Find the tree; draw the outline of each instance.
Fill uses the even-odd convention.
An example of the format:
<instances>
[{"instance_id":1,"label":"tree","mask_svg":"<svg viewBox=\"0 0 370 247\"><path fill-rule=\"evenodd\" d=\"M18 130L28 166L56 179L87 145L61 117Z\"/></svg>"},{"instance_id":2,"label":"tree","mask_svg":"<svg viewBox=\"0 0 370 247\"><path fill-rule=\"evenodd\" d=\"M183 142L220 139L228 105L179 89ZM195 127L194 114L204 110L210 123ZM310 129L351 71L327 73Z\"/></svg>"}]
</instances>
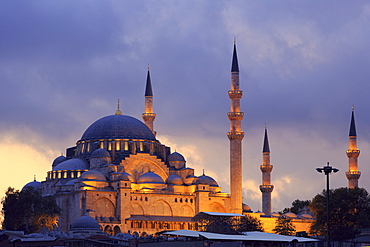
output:
<instances>
[{"instance_id":1,"label":"tree","mask_svg":"<svg viewBox=\"0 0 370 247\"><path fill-rule=\"evenodd\" d=\"M370 228L370 197L367 191L362 188L356 188L352 189L346 188L339 188L334 190L329 190L330 196L329 194L330 203L329 201L330 219L330 235L332 240L340 240L354 238L358 234L360 229L366 228ZM311 233L317 235L325 236L327 231L326 197L326 190L315 196L309 206L311 210L315 213L316 221L311 227Z\"/></svg>"},{"instance_id":2,"label":"tree","mask_svg":"<svg viewBox=\"0 0 370 247\"><path fill-rule=\"evenodd\" d=\"M237 234L241 232L252 231L263 231L262 223L256 218L249 215L241 216L232 216L212 215L202 212L201 212L194 216L192 220L195 221L199 231L205 231L226 234Z\"/></svg>"},{"instance_id":3,"label":"tree","mask_svg":"<svg viewBox=\"0 0 370 247\"><path fill-rule=\"evenodd\" d=\"M309 200L302 200L296 199L296 200L292 202L292 207L288 208L285 208L283 211L283 213L291 212L297 214L297 215L300 214L302 209L306 206L308 207L311 201Z\"/></svg>"},{"instance_id":4,"label":"tree","mask_svg":"<svg viewBox=\"0 0 370 247\"><path fill-rule=\"evenodd\" d=\"M276 234L285 235L294 235L296 230L295 231L295 227L291 221L291 219L287 217L283 214L277 219L275 227L272 231L276 233Z\"/></svg>"},{"instance_id":5,"label":"tree","mask_svg":"<svg viewBox=\"0 0 370 247\"><path fill-rule=\"evenodd\" d=\"M35 190L31 187L27 187L21 191L9 187L5 194L5 196L2 201L2 212L4 219L2 226L4 229L11 230L22 230L28 233L37 232L45 227L51 230L57 225L57 221L60 213L60 209L57 205L54 197L50 196L42 197L39 191Z\"/></svg>"},{"instance_id":6,"label":"tree","mask_svg":"<svg viewBox=\"0 0 370 247\"><path fill-rule=\"evenodd\" d=\"M258 219L254 217L249 215L245 215L245 217L242 217L240 220L240 224L238 229L236 230L239 232L255 231L259 231L263 232L264 231L263 227L263 223Z\"/></svg>"}]
</instances>

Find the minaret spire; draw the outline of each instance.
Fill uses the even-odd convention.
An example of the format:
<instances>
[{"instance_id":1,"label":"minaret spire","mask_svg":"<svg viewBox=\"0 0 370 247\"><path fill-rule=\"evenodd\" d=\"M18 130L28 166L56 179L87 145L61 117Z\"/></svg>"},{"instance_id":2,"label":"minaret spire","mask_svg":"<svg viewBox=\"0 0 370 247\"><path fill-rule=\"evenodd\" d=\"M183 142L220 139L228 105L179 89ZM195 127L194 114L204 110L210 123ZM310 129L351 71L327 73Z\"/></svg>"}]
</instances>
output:
<instances>
[{"instance_id":1,"label":"minaret spire","mask_svg":"<svg viewBox=\"0 0 370 247\"><path fill-rule=\"evenodd\" d=\"M145 111L142 115L142 117L144 121L148 128L152 131L154 135L156 135L156 131L154 131L154 120L156 116L156 115L153 111L153 94L151 82L150 73L150 68L148 64L148 69L147 76L145 94Z\"/></svg>"},{"instance_id":2,"label":"minaret spire","mask_svg":"<svg viewBox=\"0 0 370 247\"><path fill-rule=\"evenodd\" d=\"M271 183L271 174L273 167L270 163L270 151L266 126L265 125L265 130L263 148L262 153L263 155L262 164L260 167L260 169L262 173L262 185L260 185L260 190L262 193L262 210L265 215L269 216L271 213L271 194L273 190L274 186Z\"/></svg>"},{"instance_id":3,"label":"minaret spire","mask_svg":"<svg viewBox=\"0 0 370 247\"><path fill-rule=\"evenodd\" d=\"M361 173L361 172L358 171L358 159L360 152L361 151L357 149L357 136L355 124L354 111L354 107L352 107L352 111L351 118L349 133L349 148L346 152L347 156L349 160L349 169L347 173L346 171L346 176L348 180L348 188L353 188L358 187L358 181L360 177Z\"/></svg>"},{"instance_id":4,"label":"minaret spire","mask_svg":"<svg viewBox=\"0 0 370 247\"><path fill-rule=\"evenodd\" d=\"M236 45L234 42L233 56L232 60L231 73L231 89L228 93L231 102L230 107L230 112L228 112L228 117L230 121L230 132L226 133L230 141L230 189L231 205L230 210L232 213L236 213L241 214L242 212L242 140L244 137L244 133L241 129L241 122L243 118L244 113L240 111L240 100L242 97L243 92L240 90L239 83L239 69L236 49Z\"/></svg>"}]
</instances>

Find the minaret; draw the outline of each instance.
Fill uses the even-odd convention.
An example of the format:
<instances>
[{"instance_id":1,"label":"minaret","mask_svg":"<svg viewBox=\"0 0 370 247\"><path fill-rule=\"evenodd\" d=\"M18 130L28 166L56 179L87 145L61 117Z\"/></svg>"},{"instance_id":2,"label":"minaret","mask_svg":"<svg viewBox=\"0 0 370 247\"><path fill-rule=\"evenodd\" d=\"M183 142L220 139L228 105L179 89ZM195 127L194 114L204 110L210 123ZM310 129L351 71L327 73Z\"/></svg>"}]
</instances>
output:
<instances>
[{"instance_id":1,"label":"minaret","mask_svg":"<svg viewBox=\"0 0 370 247\"><path fill-rule=\"evenodd\" d=\"M142 114L142 117L144 121L148 128L152 131L154 135L156 135L156 131L154 131L153 125L156 115L157 114L153 113L153 95L151 83L149 68L149 66L148 65L147 79L146 83L145 98L145 113Z\"/></svg>"},{"instance_id":2,"label":"minaret","mask_svg":"<svg viewBox=\"0 0 370 247\"><path fill-rule=\"evenodd\" d=\"M260 190L262 193L262 210L265 215L269 216L271 213L271 194L273 190L274 186L271 183L271 172L273 168L273 167L270 163L270 152L268 138L267 132L267 128L265 126L265 132L263 148L262 154L263 154L262 164L260 167L260 169L262 173L262 185L260 185Z\"/></svg>"},{"instance_id":3,"label":"minaret","mask_svg":"<svg viewBox=\"0 0 370 247\"><path fill-rule=\"evenodd\" d=\"M231 205L230 209L231 213L235 213L242 214L242 140L244 136L244 132L241 129L241 120L243 119L244 113L240 111L240 100L242 96L243 92L239 89L239 69L235 41L234 46L232 62L231 73L231 89L228 93L231 103L230 112L228 113L228 117L230 121L230 132L226 133L230 141L230 189Z\"/></svg>"},{"instance_id":4,"label":"minaret","mask_svg":"<svg viewBox=\"0 0 370 247\"><path fill-rule=\"evenodd\" d=\"M349 171L345 173L348 180L348 188L353 188L358 187L358 181L360 177L361 173L361 172L358 171L358 157L361 151L357 149L357 137L355 124L354 113L354 107L352 107L352 113L350 126L349 135L349 148L346 152L349 159Z\"/></svg>"}]
</instances>

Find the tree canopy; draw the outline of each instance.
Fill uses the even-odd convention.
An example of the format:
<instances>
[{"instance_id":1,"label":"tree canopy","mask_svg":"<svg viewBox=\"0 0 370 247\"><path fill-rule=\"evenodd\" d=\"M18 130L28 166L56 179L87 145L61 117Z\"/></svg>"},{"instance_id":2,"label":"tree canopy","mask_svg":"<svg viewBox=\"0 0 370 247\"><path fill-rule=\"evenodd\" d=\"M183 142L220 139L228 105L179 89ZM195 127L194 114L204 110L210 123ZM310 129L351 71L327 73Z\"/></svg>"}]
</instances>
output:
<instances>
[{"instance_id":1,"label":"tree canopy","mask_svg":"<svg viewBox=\"0 0 370 247\"><path fill-rule=\"evenodd\" d=\"M329 191L330 195L329 196L330 201L329 205L330 219L330 236L332 240L340 240L354 238L359 231L361 229L370 227L370 197L367 191L362 188L356 188L352 189L346 188L340 188ZM311 229L312 234L325 236L327 231L326 200L326 190L315 196L309 206L311 211L315 213L316 220Z\"/></svg>"},{"instance_id":2,"label":"tree canopy","mask_svg":"<svg viewBox=\"0 0 370 247\"><path fill-rule=\"evenodd\" d=\"M204 214L205 213L199 213L191 219L196 222L198 227L198 230L203 231L218 233L227 234L237 234L242 232L251 231L263 231L263 226L260 220L256 218L249 215L245 215L244 217L217 216Z\"/></svg>"},{"instance_id":3,"label":"tree canopy","mask_svg":"<svg viewBox=\"0 0 370 247\"><path fill-rule=\"evenodd\" d=\"M296 200L292 202L292 207L289 208L285 208L283 211L283 213L292 212L296 214L296 215L300 214L302 209L306 206L308 207L311 201L309 200L302 200L296 199Z\"/></svg>"},{"instance_id":4,"label":"tree canopy","mask_svg":"<svg viewBox=\"0 0 370 247\"><path fill-rule=\"evenodd\" d=\"M295 228L295 227L291 221L291 219L287 217L283 214L277 219L275 227L272 231L276 233L276 234L285 235L294 235L296 231Z\"/></svg>"},{"instance_id":5,"label":"tree canopy","mask_svg":"<svg viewBox=\"0 0 370 247\"><path fill-rule=\"evenodd\" d=\"M6 190L5 196L2 200L2 212L4 220L2 225L3 229L12 230L21 230L30 233L37 232L45 227L51 230L57 225L57 221L60 213L60 208L56 205L55 197L49 196L43 197L39 191L35 190L31 187L27 187L21 191L20 191L10 187Z\"/></svg>"}]
</instances>

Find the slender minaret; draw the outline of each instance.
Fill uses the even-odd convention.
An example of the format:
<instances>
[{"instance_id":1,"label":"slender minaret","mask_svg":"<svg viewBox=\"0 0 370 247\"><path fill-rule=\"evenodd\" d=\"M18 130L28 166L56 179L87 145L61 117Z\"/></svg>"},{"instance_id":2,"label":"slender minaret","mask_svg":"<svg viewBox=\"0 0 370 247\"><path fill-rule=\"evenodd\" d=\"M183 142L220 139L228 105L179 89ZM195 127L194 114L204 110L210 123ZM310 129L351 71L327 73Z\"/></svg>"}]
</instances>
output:
<instances>
[{"instance_id":1,"label":"slender minaret","mask_svg":"<svg viewBox=\"0 0 370 247\"><path fill-rule=\"evenodd\" d=\"M231 73L231 89L228 93L231 103L230 112L228 113L228 117L230 121L230 132L226 133L230 141L230 189L231 205L230 210L232 213L236 213L241 214L242 212L242 140L244 136L244 132L241 129L241 121L243 118L244 113L240 111L240 100L242 96L243 92L239 89L239 69L235 41L234 46L232 62Z\"/></svg>"},{"instance_id":2,"label":"slender minaret","mask_svg":"<svg viewBox=\"0 0 370 247\"><path fill-rule=\"evenodd\" d=\"M145 98L145 113L142 114L142 117L144 121L148 128L152 131L154 135L156 135L156 131L154 131L153 125L156 115L157 114L153 113L153 95L151 83L149 68L149 66L148 65L147 79L146 83Z\"/></svg>"},{"instance_id":3,"label":"slender minaret","mask_svg":"<svg viewBox=\"0 0 370 247\"><path fill-rule=\"evenodd\" d=\"M262 210L265 215L269 216L271 213L271 194L273 190L274 187L271 183L271 174L273 167L270 163L270 152L268 138L267 132L267 128L265 126L265 131L263 149L262 153L263 155L262 164L260 167L260 169L262 173L262 185L260 185L260 190L262 193Z\"/></svg>"},{"instance_id":4,"label":"slender minaret","mask_svg":"<svg viewBox=\"0 0 370 247\"><path fill-rule=\"evenodd\" d=\"M361 151L357 149L357 137L355 124L354 113L354 107L352 107L352 113L350 126L349 135L349 148L346 152L349 159L349 169L347 173L346 171L346 176L348 180L348 188L353 188L358 187L358 181L360 177L361 173L361 172L358 171L358 159L360 152Z\"/></svg>"}]
</instances>

